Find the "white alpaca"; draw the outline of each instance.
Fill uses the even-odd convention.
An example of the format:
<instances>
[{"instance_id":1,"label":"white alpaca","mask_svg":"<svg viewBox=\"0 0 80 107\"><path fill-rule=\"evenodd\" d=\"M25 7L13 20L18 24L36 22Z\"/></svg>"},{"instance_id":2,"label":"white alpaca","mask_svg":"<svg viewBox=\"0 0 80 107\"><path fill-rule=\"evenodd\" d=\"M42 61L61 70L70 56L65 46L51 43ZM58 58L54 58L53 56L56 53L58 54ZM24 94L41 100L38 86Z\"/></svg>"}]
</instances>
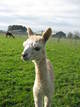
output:
<instances>
[{"instance_id":1,"label":"white alpaca","mask_svg":"<svg viewBox=\"0 0 80 107\"><path fill-rule=\"evenodd\" d=\"M22 58L25 60L32 60L32 61L35 65L35 71L36 77L35 75L35 80L33 88L33 93L35 105L35 107L43 107L43 98L44 100L44 107L51 107L51 99L53 95L53 73L52 66L50 62L46 57L45 46L46 42L50 36L52 32L51 29L52 28L48 28L45 33L41 36L37 36L33 34L32 30L29 27L28 29L28 39L23 43L24 49L22 54Z\"/></svg>"}]
</instances>

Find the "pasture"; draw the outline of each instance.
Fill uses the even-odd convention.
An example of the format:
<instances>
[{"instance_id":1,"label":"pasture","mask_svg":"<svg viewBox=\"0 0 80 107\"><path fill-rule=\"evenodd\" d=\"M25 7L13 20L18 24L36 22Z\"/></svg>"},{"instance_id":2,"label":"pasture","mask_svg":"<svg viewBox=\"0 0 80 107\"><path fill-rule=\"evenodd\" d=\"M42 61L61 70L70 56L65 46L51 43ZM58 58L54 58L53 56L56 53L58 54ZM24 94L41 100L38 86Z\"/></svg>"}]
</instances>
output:
<instances>
[{"instance_id":1,"label":"pasture","mask_svg":"<svg viewBox=\"0 0 80 107\"><path fill-rule=\"evenodd\" d=\"M5 38L4 36L0 36L0 107L34 107L34 103L33 99L32 88L34 83L35 73L34 66L32 62L31 61L27 62L23 62L21 59L21 52L23 51L23 47L22 45L24 40L26 40L26 37L16 37L15 39L11 38ZM77 42L74 40L61 40L58 44L57 40L51 39L48 42L46 47L47 53L48 58L49 58L54 66L54 75L55 88L54 95L52 101L52 107L80 107L80 42L78 39Z\"/></svg>"}]
</instances>

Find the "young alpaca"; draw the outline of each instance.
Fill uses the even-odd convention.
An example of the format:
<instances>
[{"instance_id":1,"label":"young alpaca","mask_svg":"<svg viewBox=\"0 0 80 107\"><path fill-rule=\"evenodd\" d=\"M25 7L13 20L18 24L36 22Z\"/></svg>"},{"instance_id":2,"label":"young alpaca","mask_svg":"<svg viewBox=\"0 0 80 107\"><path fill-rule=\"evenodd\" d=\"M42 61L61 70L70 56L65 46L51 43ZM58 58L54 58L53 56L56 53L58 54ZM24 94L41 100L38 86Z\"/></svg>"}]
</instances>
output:
<instances>
[{"instance_id":1,"label":"young alpaca","mask_svg":"<svg viewBox=\"0 0 80 107\"><path fill-rule=\"evenodd\" d=\"M51 100L53 93L53 73L52 66L50 62L46 57L45 46L46 42L50 36L52 32L51 29L52 28L48 28L45 33L41 36L37 36L33 34L32 30L29 27L28 30L28 39L23 43L24 49L22 53L22 56L23 60L32 60L32 61L35 65L35 73L36 75L34 84L33 89L33 93L35 105L35 107L43 107L43 97L44 99L44 107L51 107Z\"/></svg>"}]
</instances>

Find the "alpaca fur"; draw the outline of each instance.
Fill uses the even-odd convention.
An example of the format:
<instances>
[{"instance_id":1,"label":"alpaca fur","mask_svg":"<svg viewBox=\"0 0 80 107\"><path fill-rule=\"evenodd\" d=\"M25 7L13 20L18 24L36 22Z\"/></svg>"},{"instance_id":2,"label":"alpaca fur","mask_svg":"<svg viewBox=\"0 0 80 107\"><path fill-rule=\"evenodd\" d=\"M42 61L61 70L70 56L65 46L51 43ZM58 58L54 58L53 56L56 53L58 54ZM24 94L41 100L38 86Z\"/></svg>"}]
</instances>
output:
<instances>
[{"instance_id":1,"label":"alpaca fur","mask_svg":"<svg viewBox=\"0 0 80 107\"><path fill-rule=\"evenodd\" d=\"M51 101L53 94L53 71L52 66L49 60L46 58L45 45L52 32L51 29L52 28L49 28L44 32L42 36L37 35L39 36L34 35L34 34L30 28L28 28L28 39L23 43L24 49L22 53L22 59L25 60L32 60L33 64L34 62L35 68L35 80L33 88L33 95L34 99L35 107L43 107L43 100L44 102L44 107L51 107Z\"/></svg>"}]
</instances>

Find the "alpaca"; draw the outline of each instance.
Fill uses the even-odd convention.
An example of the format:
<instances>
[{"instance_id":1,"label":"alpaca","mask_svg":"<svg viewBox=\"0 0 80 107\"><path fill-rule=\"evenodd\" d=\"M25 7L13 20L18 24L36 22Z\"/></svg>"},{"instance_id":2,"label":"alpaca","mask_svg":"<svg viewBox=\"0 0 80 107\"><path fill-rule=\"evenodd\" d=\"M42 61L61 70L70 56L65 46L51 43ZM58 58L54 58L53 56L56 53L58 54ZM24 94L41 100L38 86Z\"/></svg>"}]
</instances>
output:
<instances>
[{"instance_id":1,"label":"alpaca","mask_svg":"<svg viewBox=\"0 0 80 107\"><path fill-rule=\"evenodd\" d=\"M9 37L7 36L15 38L15 36L11 33L7 31L6 33L6 37Z\"/></svg>"},{"instance_id":2,"label":"alpaca","mask_svg":"<svg viewBox=\"0 0 80 107\"><path fill-rule=\"evenodd\" d=\"M51 107L51 101L53 94L53 73L52 66L49 60L46 58L45 45L52 32L51 28L49 28L44 32L42 36L38 35L39 36L34 35L33 30L32 32L31 28L26 29L28 30L28 39L23 43L24 49L22 53L22 59L26 61L28 60L32 60L33 64L34 62L35 68L35 80L33 88L33 95L34 99L35 107L43 107L44 104L44 106L45 107ZM44 103L43 102L44 100Z\"/></svg>"}]
</instances>

